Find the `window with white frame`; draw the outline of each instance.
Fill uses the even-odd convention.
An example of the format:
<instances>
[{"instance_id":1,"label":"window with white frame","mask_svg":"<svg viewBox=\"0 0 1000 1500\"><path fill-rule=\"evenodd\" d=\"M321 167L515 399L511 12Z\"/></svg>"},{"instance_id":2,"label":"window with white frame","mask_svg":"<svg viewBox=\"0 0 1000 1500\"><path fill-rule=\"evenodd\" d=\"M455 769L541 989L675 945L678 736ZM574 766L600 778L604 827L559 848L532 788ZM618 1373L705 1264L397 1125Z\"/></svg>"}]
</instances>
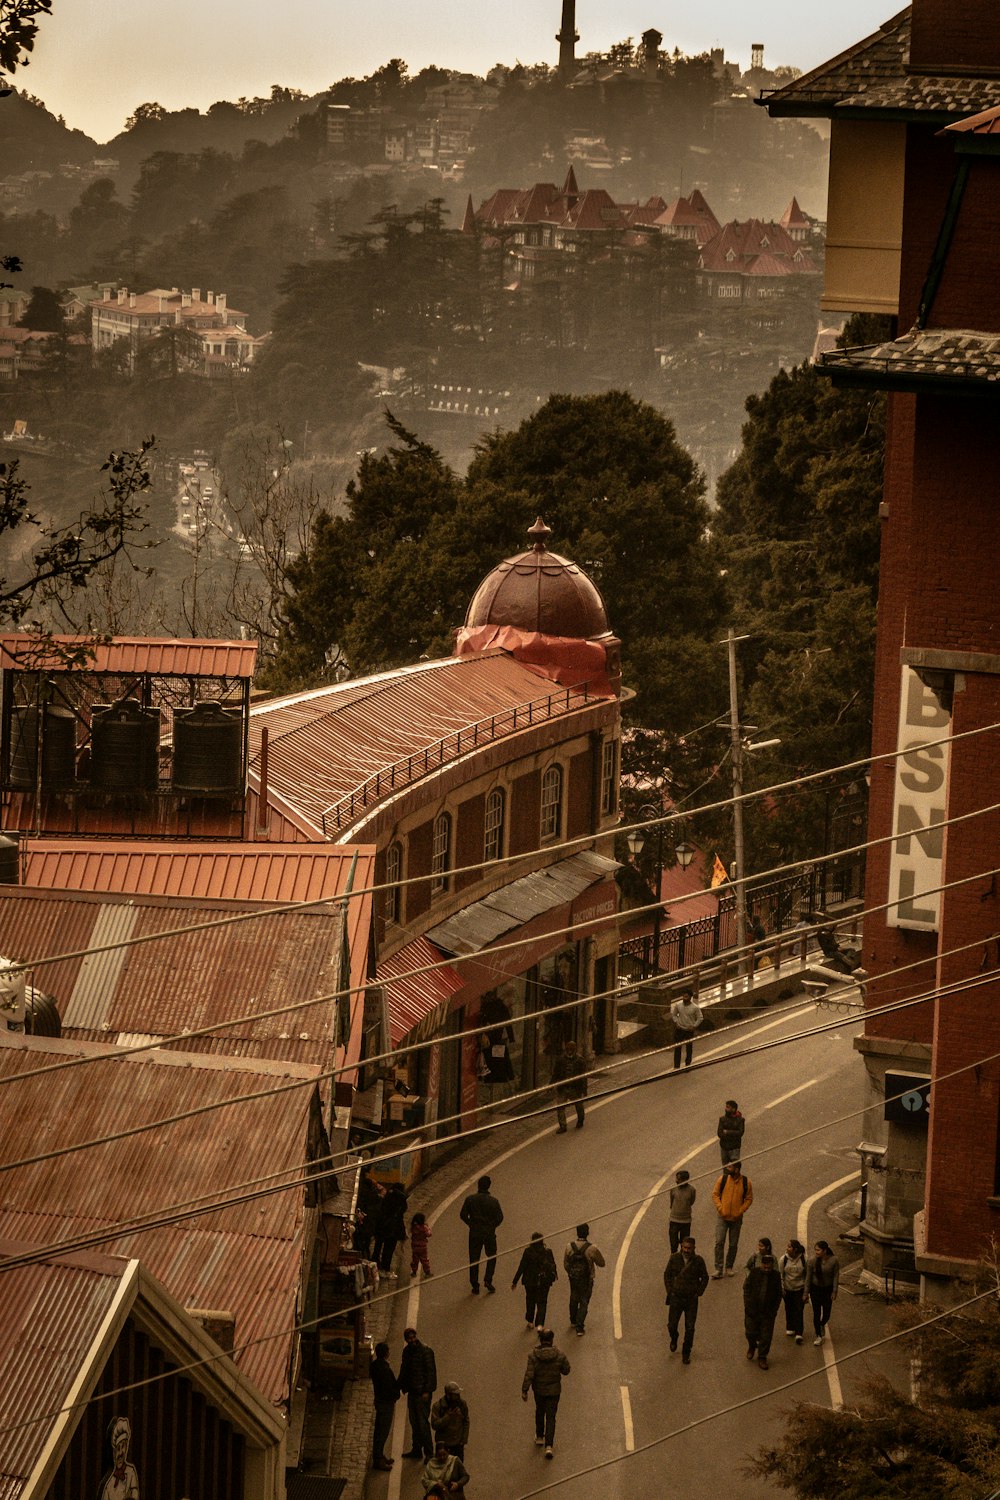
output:
<instances>
[{"instance_id":1,"label":"window with white frame","mask_svg":"<svg viewBox=\"0 0 1000 1500\"><path fill-rule=\"evenodd\" d=\"M403 856L402 845L398 840L391 843L387 849L385 878L386 882L385 899L385 916L387 922L400 923L402 915L402 890L401 885Z\"/></svg>"},{"instance_id":2,"label":"window with white frame","mask_svg":"<svg viewBox=\"0 0 1000 1500\"><path fill-rule=\"evenodd\" d=\"M548 768L543 775L541 786L541 801L540 834L542 840L558 837L561 830L562 788L562 768L556 764Z\"/></svg>"},{"instance_id":3,"label":"window with white frame","mask_svg":"<svg viewBox=\"0 0 1000 1500\"><path fill-rule=\"evenodd\" d=\"M485 806L484 833L484 860L488 862L499 860L503 854L505 802L503 789L496 788L487 795Z\"/></svg>"},{"instance_id":4,"label":"window with white frame","mask_svg":"<svg viewBox=\"0 0 1000 1500\"><path fill-rule=\"evenodd\" d=\"M618 801L617 752L617 740L613 738L604 741L602 748L601 775L601 811L604 816L611 816L617 811Z\"/></svg>"},{"instance_id":5,"label":"window with white frame","mask_svg":"<svg viewBox=\"0 0 1000 1500\"><path fill-rule=\"evenodd\" d=\"M451 849L451 816L443 811L434 821L432 843L431 875L431 896L440 894L448 889Z\"/></svg>"}]
</instances>

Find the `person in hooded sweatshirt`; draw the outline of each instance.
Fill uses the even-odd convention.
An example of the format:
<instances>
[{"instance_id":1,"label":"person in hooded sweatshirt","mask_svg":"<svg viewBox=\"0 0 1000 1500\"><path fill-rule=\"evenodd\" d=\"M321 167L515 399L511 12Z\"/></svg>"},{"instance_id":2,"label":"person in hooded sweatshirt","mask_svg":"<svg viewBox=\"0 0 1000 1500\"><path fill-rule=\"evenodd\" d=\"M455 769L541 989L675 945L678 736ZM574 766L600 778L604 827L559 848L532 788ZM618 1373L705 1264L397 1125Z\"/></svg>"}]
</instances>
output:
<instances>
[{"instance_id":1,"label":"person in hooded sweatshirt","mask_svg":"<svg viewBox=\"0 0 1000 1500\"><path fill-rule=\"evenodd\" d=\"M542 1329L539 1334L539 1343L529 1356L522 1384L522 1399L527 1402L529 1389L533 1394L535 1402L535 1446L544 1446L546 1459L552 1459L557 1408L560 1402L562 1377L570 1374L570 1364L566 1355L554 1345L554 1332L550 1329Z\"/></svg>"},{"instance_id":2,"label":"person in hooded sweatshirt","mask_svg":"<svg viewBox=\"0 0 1000 1500\"><path fill-rule=\"evenodd\" d=\"M542 1329L545 1323L549 1289L557 1278L557 1269L553 1252L545 1244L542 1233L534 1231L529 1244L523 1251L511 1284L514 1291L520 1279L524 1289L526 1326L530 1329Z\"/></svg>"}]
</instances>

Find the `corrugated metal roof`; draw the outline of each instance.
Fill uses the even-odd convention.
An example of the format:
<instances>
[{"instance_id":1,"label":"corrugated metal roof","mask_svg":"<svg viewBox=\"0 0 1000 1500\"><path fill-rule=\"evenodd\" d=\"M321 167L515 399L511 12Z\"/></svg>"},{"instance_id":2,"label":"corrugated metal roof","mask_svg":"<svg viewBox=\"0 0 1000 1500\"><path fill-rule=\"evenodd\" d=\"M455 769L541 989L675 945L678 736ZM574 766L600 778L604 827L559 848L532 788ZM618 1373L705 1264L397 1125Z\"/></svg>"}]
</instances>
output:
<instances>
[{"instance_id":1,"label":"corrugated metal roof","mask_svg":"<svg viewBox=\"0 0 1000 1500\"><path fill-rule=\"evenodd\" d=\"M72 958L32 970L34 985L55 998L66 1028L109 1037L121 1033L168 1036L293 1002L328 995L339 988L343 920L340 902L299 911L273 913L251 903L218 904L165 898L68 894L17 887L0 887L0 931L4 956L23 961L82 950L126 935L133 938L222 920L239 911L261 911L261 919L210 927L92 957ZM324 1044L328 1063L335 1036L335 1003L318 998L315 1004L268 1019L244 1021L217 1034L217 1049L231 1051L245 1042L259 1043L266 1056L272 1044L292 1040ZM350 948L352 986L363 986L367 977L371 896L361 896L347 902L347 935ZM370 886L373 858L370 850L358 864L354 883L360 890Z\"/></svg>"},{"instance_id":2,"label":"corrugated metal roof","mask_svg":"<svg viewBox=\"0 0 1000 1500\"><path fill-rule=\"evenodd\" d=\"M4 1311L0 1324L0 1464L0 1471L11 1480L10 1495L16 1495L31 1473L49 1437L55 1419L32 1420L61 1407L117 1295L128 1264L101 1258L100 1263L88 1266L64 1262L42 1263L0 1272ZM23 1244L0 1242L0 1259L24 1250ZM14 1431L3 1431L23 1423L31 1424Z\"/></svg>"},{"instance_id":3,"label":"corrugated metal roof","mask_svg":"<svg viewBox=\"0 0 1000 1500\"><path fill-rule=\"evenodd\" d=\"M269 788L302 813L318 834L322 834L324 812L376 774L436 744L448 734L551 694L554 718L585 706L575 697L565 706L568 695L502 651L494 650L475 656L444 659L252 708L250 722L251 784L258 790L261 729L269 728Z\"/></svg>"},{"instance_id":4,"label":"corrugated metal roof","mask_svg":"<svg viewBox=\"0 0 1000 1500\"><path fill-rule=\"evenodd\" d=\"M7 1078L77 1054L117 1058L4 1085L4 1153L8 1162L166 1118L202 1104L232 1100L231 1107L67 1156L4 1172L0 1189L0 1236L50 1246L72 1234L114 1227L150 1211L162 1212L201 1193L228 1194L248 1179L299 1169L305 1157L316 1069L266 1062L255 1065L169 1052L123 1056L118 1049L0 1034L0 1077ZM235 1358L272 1402L286 1399L290 1340L303 1246L305 1214L302 1189L292 1188L249 1203L220 1208L185 1225L118 1234L100 1247L105 1253L139 1257L182 1305L230 1308L236 1315L237 1343L272 1333L281 1335ZM292 1079L303 1079L302 1087L241 1104L240 1097Z\"/></svg>"},{"instance_id":5,"label":"corrugated metal roof","mask_svg":"<svg viewBox=\"0 0 1000 1500\"><path fill-rule=\"evenodd\" d=\"M105 643L94 643L87 637L57 635L50 638L58 649L46 652L34 635L13 633L0 635L0 667L28 671L58 672L72 670L93 673L148 674L158 676L186 676L252 678L255 670L257 651L256 643L208 639L171 639L119 637ZM58 648L76 649L87 646L90 652L85 666L70 668Z\"/></svg>"},{"instance_id":6,"label":"corrugated metal roof","mask_svg":"<svg viewBox=\"0 0 1000 1500\"><path fill-rule=\"evenodd\" d=\"M428 932L429 939L446 953L455 954L477 952L505 933L561 905L571 901L590 885L604 878L618 868L618 862L590 851L583 851L547 868L525 876L467 907Z\"/></svg>"},{"instance_id":7,"label":"corrugated metal roof","mask_svg":"<svg viewBox=\"0 0 1000 1500\"><path fill-rule=\"evenodd\" d=\"M453 967L442 964L441 952L422 935L393 954L391 958L378 961L377 980L385 988L391 1043L393 1047L413 1031L415 1041L435 1029L438 1021L446 1014L451 997L464 987L465 980ZM425 974L409 974L410 970L433 964L441 966Z\"/></svg>"}]
</instances>

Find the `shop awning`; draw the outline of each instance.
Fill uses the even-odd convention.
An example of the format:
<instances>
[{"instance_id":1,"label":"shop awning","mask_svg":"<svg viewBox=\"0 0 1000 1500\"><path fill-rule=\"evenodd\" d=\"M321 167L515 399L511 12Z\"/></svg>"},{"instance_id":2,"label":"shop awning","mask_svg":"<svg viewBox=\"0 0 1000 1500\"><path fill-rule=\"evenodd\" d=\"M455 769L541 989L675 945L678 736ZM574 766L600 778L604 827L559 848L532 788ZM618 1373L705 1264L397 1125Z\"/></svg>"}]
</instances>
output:
<instances>
[{"instance_id":1,"label":"shop awning","mask_svg":"<svg viewBox=\"0 0 1000 1500\"><path fill-rule=\"evenodd\" d=\"M606 878L619 867L617 861L590 851L583 851L544 869L525 876L467 907L428 932L429 940L444 952L454 955L478 952L504 935L556 908L570 903L591 885Z\"/></svg>"},{"instance_id":2,"label":"shop awning","mask_svg":"<svg viewBox=\"0 0 1000 1500\"><path fill-rule=\"evenodd\" d=\"M405 1036L414 1041L424 1040L438 1030L447 1016L450 1000L463 986L464 980L460 972L442 961L441 952L422 935L377 965L377 980L385 993L391 1046L395 1047ZM440 966L423 973L411 972L435 964Z\"/></svg>"}]
</instances>

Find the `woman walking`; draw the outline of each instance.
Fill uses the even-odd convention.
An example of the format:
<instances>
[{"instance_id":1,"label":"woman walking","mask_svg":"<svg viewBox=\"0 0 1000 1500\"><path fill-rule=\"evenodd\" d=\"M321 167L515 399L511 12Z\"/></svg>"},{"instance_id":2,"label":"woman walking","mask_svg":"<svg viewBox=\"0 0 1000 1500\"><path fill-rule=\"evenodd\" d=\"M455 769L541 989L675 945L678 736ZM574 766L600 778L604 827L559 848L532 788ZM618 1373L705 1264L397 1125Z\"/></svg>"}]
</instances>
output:
<instances>
[{"instance_id":1,"label":"woman walking","mask_svg":"<svg viewBox=\"0 0 1000 1500\"><path fill-rule=\"evenodd\" d=\"M826 1241L822 1239L815 1244L814 1256L808 1264L806 1287L812 1307L815 1335L814 1346L818 1347L823 1344L833 1302L836 1298L839 1285L839 1262Z\"/></svg>"},{"instance_id":2,"label":"woman walking","mask_svg":"<svg viewBox=\"0 0 1000 1500\"><path fill-rule=\"evenodd\" d=\"M519 1279L523 1283L525 1298L525 1320L528 1330L545 1327L548 1291L557 1278L557 1270L553 1253L545 1244L542 1234L537 1231L532 1234L530 1243L525 1247L512 1282L512 1290L516 1288Z\"/></svg>"},{"instance_id":3,"label":"woman walking","mask_svg":"<svg viewBox=\"0 0 1000 1500\"><path fill-rule=\"evenodd\" d=\"M804 1246L794 1237L788 1243L786 1251L779 1261L786 1323L786 1336L794 1336L797 1345L803 1344L804 1304L807 1296L806 1287L808 1271Z\"/></svg>"}]
</instances>

